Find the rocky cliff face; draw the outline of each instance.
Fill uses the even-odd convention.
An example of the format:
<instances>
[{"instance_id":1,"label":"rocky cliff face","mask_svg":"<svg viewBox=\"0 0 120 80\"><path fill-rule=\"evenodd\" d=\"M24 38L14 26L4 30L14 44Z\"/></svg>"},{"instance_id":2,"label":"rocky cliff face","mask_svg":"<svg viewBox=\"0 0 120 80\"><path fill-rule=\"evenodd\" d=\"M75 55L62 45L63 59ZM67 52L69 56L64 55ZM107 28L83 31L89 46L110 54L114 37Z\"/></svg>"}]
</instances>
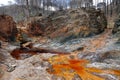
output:
<instances>
[{"instance_id":1,"label":"rocky cliff face","mask_svg":"<svg viewBox=\"0 0 120 80\"><path fill-rule=\"evenodd\" d=\"M30 34L31 32L33 35L39 32L39 33L52 39L56 39L61 41L65 41L69 39L77 38L82 37L89 37L95 35L96 35L102 32L106 29L107 23L107 21L105 17L103 12L99 10L92 9L88 10L78 9L73 9L75 10L71 10L61 11L55 12L50 15L46 18L41 18L34 21L35 22L31 24L28 29Z\"/></svg>"},{"instance_id":2,"label":"rocky cliff face","mask_svg":"<svg viewBox=\"0 0 120 80\"><path fill-rule=\"evenodd\" d=\"M17 33L16 23L14 22L12 17L7 15L0 15L0 39L4 41L14 41L15 39L15 37Z\"/></svg>"}]
</instances>

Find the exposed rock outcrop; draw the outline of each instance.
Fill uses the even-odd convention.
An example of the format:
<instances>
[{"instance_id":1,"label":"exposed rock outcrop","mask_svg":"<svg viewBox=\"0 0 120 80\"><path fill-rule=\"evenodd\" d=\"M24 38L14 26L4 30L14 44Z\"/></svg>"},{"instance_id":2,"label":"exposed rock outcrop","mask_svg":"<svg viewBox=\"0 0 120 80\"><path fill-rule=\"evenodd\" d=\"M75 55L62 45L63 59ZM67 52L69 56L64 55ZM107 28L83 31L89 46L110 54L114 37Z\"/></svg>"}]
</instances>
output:
<instances>
[{"instance_id":1,"label":"exposed rock outcrop","mask_svg":"<svg viewBox=\"0 0 120 80\"><path fill-rule=\"evenodd\" d=\"M120 14L118 18L115 22L114 27L112 32L115 33L116 33L120 32Z\"/></svg>"},{"instance_id":2,"label":"exposed rock outcrop","mask_svg":"<svg viewBox=\"0 0 120 80\"><path fill-rule=\"evenodd\" d=\"M17 31L16 24L11 16L5 15L0 15L0 39L4 41L14 41L15 39L15 35L16 37Z\"/></svg>"},{"instance_id":3,"label":"exposed rock outcrop","mask_svg":"<svg viewBox=\"0 0 120 80\"><path fill-rule=\"evenodd\" d=\"M71 10L62 11L58 11L53 13L46 18L46 17L41 19L41 18L34 21L34 23L32 22L28 30L30 34L36 35L37 34L46 36L52 39L56 39L62 41L62 42L65 41L75 38L82 37L89 37L95 35L96 35L102 32L106 29L107 25L107 21L105 17L103 12L99 10L93 9L88 10L76 9L73 10L69 9Z\"/></svg>"},{"instance_id":4,"label":"exposed rock outcrop","mask_svg":"<svg viewBox=\"0 0 120 80\"><path fill-rule=\"evenodd\" d=\"M43 25L40 23L36 21L35 21L33 22L32 22L29 24L28 31L31 35L37 36L41 36L43 33L43 31L44 25Z\"/></svg>"}]
</instances>

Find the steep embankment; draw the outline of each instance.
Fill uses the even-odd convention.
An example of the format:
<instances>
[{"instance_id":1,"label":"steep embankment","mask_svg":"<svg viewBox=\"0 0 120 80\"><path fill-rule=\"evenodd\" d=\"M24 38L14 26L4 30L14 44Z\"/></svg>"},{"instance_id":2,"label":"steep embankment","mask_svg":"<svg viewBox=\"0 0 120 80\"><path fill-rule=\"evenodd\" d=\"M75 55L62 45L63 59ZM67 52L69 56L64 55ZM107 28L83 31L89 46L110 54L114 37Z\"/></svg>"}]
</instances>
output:
<instances>
[{"instance_id":1,"label":"steep embankment","mask_svg":"<svg viewBox=\"0 0 120 80\"><path fill-rule=\"evenodd\" d=\"M88 10L76 9L73 10L59 11L53 13L47 17L37 18L38 19L33 18L35 19L29 23L28 24L28 34L35 36L45 36L51 39L54 39L62 42L75 38L84 37L88 37L99 34L105 30L107 26L107 22L103 12L99 10L92 9Z\"/></svg>"}]
</instances>

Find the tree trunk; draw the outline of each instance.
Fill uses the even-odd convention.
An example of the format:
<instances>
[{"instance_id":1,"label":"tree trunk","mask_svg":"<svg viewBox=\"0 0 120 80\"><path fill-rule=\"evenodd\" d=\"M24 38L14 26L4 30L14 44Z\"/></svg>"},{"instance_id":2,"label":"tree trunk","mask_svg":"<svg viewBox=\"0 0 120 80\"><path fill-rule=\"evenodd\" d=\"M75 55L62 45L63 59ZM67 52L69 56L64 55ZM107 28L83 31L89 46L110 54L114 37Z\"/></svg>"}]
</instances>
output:
<instances>
[{"instance_id":1,"label":"tree trunk","mask_svg":"<svg viewBox=\"0 0 120 80\"><path fill-rule=\"evenodd\" d=\"M112 10L113 6L112 0L110 0L110 5L111 3L110 8L110 15L112 18L113 8Z\"/></svg>"},{"instance_id":2,"label":"tree trunk","mask_svg":"<svg viewBox=\"0 0 120 80\"><path fill-rule=\"evenodd\" d=\"M30 1L26 0L26 10L25 11L27 18L27 20L30 16L29 4L29 2Z\"/></svg>"}]
</instances>

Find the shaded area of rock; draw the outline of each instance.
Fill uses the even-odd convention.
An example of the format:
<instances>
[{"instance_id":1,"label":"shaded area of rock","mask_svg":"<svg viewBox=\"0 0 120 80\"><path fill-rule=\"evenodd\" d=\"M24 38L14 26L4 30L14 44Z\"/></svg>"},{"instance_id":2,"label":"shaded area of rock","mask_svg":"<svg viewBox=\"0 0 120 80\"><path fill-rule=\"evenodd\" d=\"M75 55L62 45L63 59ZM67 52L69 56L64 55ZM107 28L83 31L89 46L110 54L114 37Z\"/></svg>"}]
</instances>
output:
<instances>
[{"instance_id":1,"label":"shaded area of rock","mask_svg":"<svg viewBox=\"0 0 120 80\"><path fill-rule=\"evenodd\" d=\"M108 59L120 60L120 51L114 50L110 51L109 51L102 54L101 54L100 58L101 56L101 60Z\"/></svg>"},{"instance_id":2,"label":"shaded area of rock","mask_svg":"<svg viewBox=\"0 0 120 80\"><path fill-rule=\"evenodd\" d=\"M2 49L0 49L0 63L4 63L9 56L11 56L9 54L6 50Z\"/></svg>"},{"instance_id":3,"label":"shaded area of rock","mask_svg":"<svg viewBox=\"0 0 120 80\"><path fill-rule=\"evenodd\" d=\"M116 33L120 32L120 14L118 18L119 19L116 19L113 30L113 31L111 32Z\"/></svg>"},{"instance_id":4,"label":"shaded area of rock","mask_svg":"<svg viewBox=\"0 0 120 80\"><path fill-rule=\"evenodd\" d=\"M16 24L11 16L5 15L0 15L0 39L4 41L15 41L15 39L17 32Z\"/></svg>"},{"instance_id":5,"label":"shaded area of rock","mask_svg":"<svg viewBox=\"0 0 120 80\"><path fill-rule=\"evenodd\" d=\"M30 23L28 29L28 33L31 35L35 36L39 36L43 35L44 27L45 26L37 21L34 21Z\"/></svg>"},{"instance_id":6,"label":"shaded area of rock","mask_svg":"<svg viewBox=\"0 0 120 80\"><path fill-rule=\"evenodd\" d=\"M120 13L114 24L114 27L112 32L118 39L117 44L120 44Z\"/></svg>"}]
</instances>

